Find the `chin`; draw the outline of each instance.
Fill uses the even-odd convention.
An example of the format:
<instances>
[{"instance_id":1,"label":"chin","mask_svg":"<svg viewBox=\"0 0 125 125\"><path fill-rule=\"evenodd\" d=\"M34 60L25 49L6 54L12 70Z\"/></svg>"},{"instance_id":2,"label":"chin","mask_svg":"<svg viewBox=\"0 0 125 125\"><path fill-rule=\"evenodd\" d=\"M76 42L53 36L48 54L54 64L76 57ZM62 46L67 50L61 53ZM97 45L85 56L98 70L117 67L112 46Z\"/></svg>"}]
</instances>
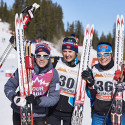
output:
<instances>
[{"instance_id":1,"label":"chin","mask_svg":"<svg viewBox=\"0 0 125 125\"><path fill-rule=\"evenodd\" d=\"M105 66L109 63L99 63L103 66Z\"/></svg>"}]
</instances>

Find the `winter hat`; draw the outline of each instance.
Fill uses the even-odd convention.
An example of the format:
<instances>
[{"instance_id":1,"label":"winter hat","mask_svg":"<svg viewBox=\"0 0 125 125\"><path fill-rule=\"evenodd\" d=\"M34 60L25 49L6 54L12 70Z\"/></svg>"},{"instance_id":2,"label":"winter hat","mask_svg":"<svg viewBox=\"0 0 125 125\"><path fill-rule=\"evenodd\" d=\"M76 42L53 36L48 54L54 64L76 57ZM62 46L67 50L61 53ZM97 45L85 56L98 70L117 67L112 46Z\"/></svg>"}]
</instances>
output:
<instances>
[{"instance_id":1,"label":"winter hat","mask_svg":"<svg viewBox=\"0 0 125 125\"><path fill-rule=\"evenodd\" d=\"M51 50L49 46L47 46L49 45L43 42L39 42L41 43L36 44L35 53L36 54L40 52L45 52L50 55L50 50Z\"/></svg>"},{"instance_id":2,"label":"winter hat","mask_svg":"<svg viewBox=\"0 0 125 125\"><path fill-rule=\"evenodd\" d=\"M63 39L62 50L65 49L69 49L75 51L77 54L78 52L78 40L79 42L78 38L77 38L72 35L73 36L66 37Z\"/></svg>"},{"instance_id":3,"label":"winter hat","mask_svg":"<svg viewBox=\"0 0 125 125\"><path fill-rule=\"evenodd\" d=\"M110 43L106 42L100 42L97 46L97 53L100 52L107 52L112 53L112 47Z\"/></svg>"}]
</instances>

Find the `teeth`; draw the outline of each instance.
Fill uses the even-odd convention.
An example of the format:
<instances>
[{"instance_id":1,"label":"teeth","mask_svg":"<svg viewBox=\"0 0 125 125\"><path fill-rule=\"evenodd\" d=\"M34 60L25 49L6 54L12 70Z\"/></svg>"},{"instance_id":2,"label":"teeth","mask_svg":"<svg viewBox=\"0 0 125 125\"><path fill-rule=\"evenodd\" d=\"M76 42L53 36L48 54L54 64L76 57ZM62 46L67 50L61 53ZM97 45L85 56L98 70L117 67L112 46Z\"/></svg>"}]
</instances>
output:
<instances>
[{"instance_id":1,"label":"teeth","mask_svg":"<svg viewBox=\"0 0 125 125\"><path fill-rule=\"evenodd\" d=\"M40 63L45 63L42 61L40 61Z\"/></svg>"}]
</instances>

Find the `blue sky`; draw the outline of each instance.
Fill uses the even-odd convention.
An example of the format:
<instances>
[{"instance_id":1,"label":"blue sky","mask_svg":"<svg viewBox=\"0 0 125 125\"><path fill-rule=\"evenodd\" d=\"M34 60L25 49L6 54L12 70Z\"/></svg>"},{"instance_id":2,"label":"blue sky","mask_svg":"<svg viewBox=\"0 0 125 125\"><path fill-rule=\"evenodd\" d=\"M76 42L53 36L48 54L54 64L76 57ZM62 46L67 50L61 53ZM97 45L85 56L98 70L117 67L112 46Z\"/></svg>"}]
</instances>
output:
<instances>
[{"instance_id":1,"label":"blue sky","mask_svg":"<svg viewBox=\"0 0 125 125\"><path fill-rule=\"evenodd\" d=\"M63 19L65 27L65 29L68 21L71 24L73 21L78 20L81 22L85 30L86 25L89 24L94 24L95 29L98 31L99 37L103 31L106 36L110 31L111 34L113 30L113 26L116 20L116 16L117 14L121 15L121 14L125 15L125 0L51 0L55 3L56 1L57 3L58 4L62 6L63 14ZM7 5L10 6L11 6L14 1L15 0L4 0L4 2L7 2Z\"/></svg>"}]
</instances>

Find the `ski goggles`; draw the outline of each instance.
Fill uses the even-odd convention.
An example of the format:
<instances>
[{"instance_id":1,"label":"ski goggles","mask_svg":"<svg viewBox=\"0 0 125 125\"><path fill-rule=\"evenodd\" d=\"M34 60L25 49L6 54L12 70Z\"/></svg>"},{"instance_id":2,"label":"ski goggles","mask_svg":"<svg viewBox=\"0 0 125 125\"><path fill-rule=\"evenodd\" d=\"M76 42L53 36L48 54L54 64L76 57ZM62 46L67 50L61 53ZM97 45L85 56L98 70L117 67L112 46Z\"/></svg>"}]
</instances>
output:
<instances>
[{"instance_id":1,"label":"ski goggles","mask_svg":"<svg viewBox=\"0 0 125 125\"><path fill-rule=\"evenodd\" d=\"M50 55L45 55L35 54L35 58L38 59L40 59L42 57L45 59L49 59L50 57Z\"/></svg>"},{"instance_id":2,"label":"ski goggles","mask_svg":"<svg viewBox=\"0 0 125 125\"><path fill-rule=\"evenodd\" d=\"M77 43L78 45L78 41L77 38L67 37L66 36L63 40L63 42L70 42Z\"/></svg>"},{"instance_id":3,"label":"ski goggles","mask_svg":"<svg viewBox=\"0 0 125 125\"><path fill-rule=\"evenodd\" d=\"M107 57L111 54L113 53L97 53L97 57L103 57L101 56Z\"/></svg>"}]
</instances>

